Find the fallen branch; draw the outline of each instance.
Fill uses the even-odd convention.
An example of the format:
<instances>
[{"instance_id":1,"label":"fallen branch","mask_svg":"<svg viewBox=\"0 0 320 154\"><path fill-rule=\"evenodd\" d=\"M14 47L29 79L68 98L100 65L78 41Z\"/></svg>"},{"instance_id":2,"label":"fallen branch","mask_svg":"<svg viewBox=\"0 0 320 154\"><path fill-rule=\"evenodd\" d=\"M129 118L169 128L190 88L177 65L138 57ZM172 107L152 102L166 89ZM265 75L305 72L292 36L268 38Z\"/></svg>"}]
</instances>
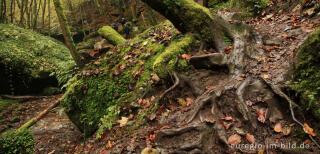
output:
<instances>
[{"instance_id":1,"label":"fallen branch","mask_svg":"<svg viewBox=\"0 0 320 154\"><path fill-rule=\"evenodd\" d=\"M30 120L26 123L21 126L21 127L16 130L19 131L20 131L27 128L31 127L33 125L46 115L49 111L57 106L60 102L60 100L57 100L55 103L51 104L48 108L43 111L38 115L34 118Z\"/></svg>"},{"instance_id":2,"label":"fallen branch","mask_svg":"<svg viewBox=\"0 0 320 154\"><path fill-rule=\"evenodd\" d=\"M161 94L159 97L159 101L169 92L178 86L180 82L180 80L175 72L173 74L175 78L175 82L173 86L172 86Z\"/></svg>"},{"instance_id":3,"label":"fallen branch","mask_svg":"<svg viewBox=\"0 0 320 154\"><path fill-rule=\"evenodd\" d=\"M1 97L7 99L20 100L24 101L38 99L48 97L46 96L19 96L5 95L0 95Z\"/></svg>"},{"instance_id":4,"label":"fallen branch","mask_svg":"<svg viewBox=\"0 0 320 154\"><path fill-rule=\"evenodd\" d=\"M282 90L270 82L265 79L261 77L262 80L277 94L283 98L286 99L289 104L289 106L291 113L292 119L302 127L304 128L304 126L301 122L296 119L293 108L293 105L297 106L295 102L290 99L286 94L282 92ZM320 146L310 134L309 137L320 150Z\"/></svg>"}]
</instances>

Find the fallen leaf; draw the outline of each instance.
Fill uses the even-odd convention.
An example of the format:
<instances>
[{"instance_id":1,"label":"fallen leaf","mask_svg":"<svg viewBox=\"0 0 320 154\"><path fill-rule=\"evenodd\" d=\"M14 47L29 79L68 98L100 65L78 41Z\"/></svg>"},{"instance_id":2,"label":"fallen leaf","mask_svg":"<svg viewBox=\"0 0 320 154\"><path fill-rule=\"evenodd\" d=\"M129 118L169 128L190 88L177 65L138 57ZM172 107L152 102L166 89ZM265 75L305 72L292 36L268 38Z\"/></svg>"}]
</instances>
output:
<instances>
[{"instance_id":1,"label":"fallen leaf","mask_svg":"<svg viewBox=\"0 0 320 154\"><path fill-rule=\"evenodd\" d=\"M264 154L265 149L263 148L259 150L257 154Z\"/></svg>"},{"instance_id":2,"label":"fallen leaf","mask_svg":"<svg viewBox=\"0 0 320 154\"><path fill-rule=\"evenodd\" d=\"M246 140L247 138L248 142L252 144L253 143L255 143L255 137L252 135L248 133L246 135Z\"/></svg>"},{"instance_id":3,"label":"fallen leaf","mask_svg":"<svg viewBox=\"0 0 320 154\"><path fill-rule=\"evenodd\" d=\"M126 126L128 121L128 118L126 117L122 117L121 120L116 121L119 123L120 123L120 127Z\"/></svg>"},{"instance_id":4,"label":"fallen leaf","mask_svg":"<svg viewBox=\"0 0 320 154\"><path fill-rule=\"evenodd\" d=\"M230 116L227 116L221 119L228 121L233 121L234 123L235 119L234 118Z\"/></svg>"},{"instance_id":5,"label":"fallen leaf","mask_svg":"<svg viewBox=\"0 0 320 154\"><path fill-rule=\"evenodd\" d=\"M269 75L266 74L262 76L266 79L269 79L270 78Z\"/></svg>"},{"instance_id":6,"label":"fallen leaf","mask_svg":"<svg viewBox=\"0 0 320 154\"><path fill-rule=\"evenodd\" d=\"M206 85L206 90L210 90L214 88L214 86L212 85L208 85L207 87Z\"/></svg>"},{"instance_id":7,"label":"fallen leaf","mask_svg":"<svg viewBox=\"0 0 320 154\"><path fill-rule=\"evenodd\" d=\"M106 149L110 149L112 146L110 139L106 145Z\"/></svg>"},{"instance_id":8,"label":"fallen leaf","mask_svg":"<svg viewBox=\"0 0 320 154\"><path fill-rule=\"evenodd\" d=\"M265 115L266 117L265 112L265 111L261 109L260 108L257 112L258 118L259 121L263 123L264 123L266 119Z\"/></svg>"},{"instance_id":9,"label":"fallen leaf","mask_svg":"<svg viewBox=\"0 0 320 154\"><path fill-rule=\"evenodd\" d=\"M187 104L185 105L189 106L193 104L194 104L194 99L188 97L187 99L186 97L186 102Z\"/></svg>"},{"instance_id":10,"label":"fallen leaf","mask_svg":"<svg viewBox=\"0 0 320 154\"><path fill-rule=\"evenodd\" d=\"M281 123L277 123L274 128L274 131L278 133L282 132L282 124Z\"/></svg>"},{"instance_id":11,"label":"fallen leaf","mask_svg":"<svg viewBox=\"0 0 320 154\"><path fill-rule=\"evenodd\" d=\"M302 143L307 144L311 144L313 142L309 139L306 140Z\"/></svg>"},{"instance_id":12,"label":"fallen leaf","mask_svg":"<svg viewBox=\"0 0 320 154\"><path fill-rule=\"evenodd\" d=\"M183 59L190 60L191 56L191 54L182 54L181 56Z\"/></svg>"},{"instance_id":13,"label":"fallen leaf","mask_svg":"<svg viewBox=\"0 0 320 154\"><path fill-rule=\"evenodd\" d=\"M285 33L284 32L281 36L284 38L286 38L288 35Z\"/></svg>"},{"instance_id":14,"label":"fallen leaf","mask_svg":"<svg viewBox=\"0 0 320 154\"><path fill-rule=\"evenodd\" d=\"M157 81L157 82L161 80L160 79L157 74L153 73L151 75L152 80Z\"/></svg>"},{"instance_id":15,"label":"fallen leaf","mask_svg":"<svg viewBox=\"0 0 320 154\"><path fill-rule=\"evenodd\" d=\"M286 134L286 136L290 134L292 132L292 128L289 126L285 127L284 127L282 131L285 136Z\"/></svg>"},{"instance_id":16,"label":"fallen leaf","mask_svg":"<svg viewBox=\"0 0 320 154\"><path fill-rule=\"evenodd\" d=\"M182 98L177 98L178 103L182 106L187 106L187 102Z\"/></svg>"},{"instance_id":17,"label":"fallen leaf","mask_svg":"<svg viewBox=\"0 0 320 154\"><path fill-rule=\"evenodd\" d=\"M222 121L222 123L225 128L225 129L229 129L233 124L234 123Z\"/></svg>"},{"instance_id":18,"label":"fallen leaf","mask_svg":"<svg viewBox=\"0 0 320 154\"><path fill-rule=\"evenodd\" d=\"M316 136L316 135L313 131L313 129L306 123L304 123L304 128L303 128L306 133L312 136Z\"/></svg>"},{"instance_id":19,"label":"fallen leaf","mask_svg":"<svg viewBox=\"0 0 320 154\"><path fill-rule=\"evenodd\" d=\"M241 142L241 136L238 135L238 134L234 134L228 138L228 144L230 144L234 146L240 144Z\"/></svg>"}]
</instances>

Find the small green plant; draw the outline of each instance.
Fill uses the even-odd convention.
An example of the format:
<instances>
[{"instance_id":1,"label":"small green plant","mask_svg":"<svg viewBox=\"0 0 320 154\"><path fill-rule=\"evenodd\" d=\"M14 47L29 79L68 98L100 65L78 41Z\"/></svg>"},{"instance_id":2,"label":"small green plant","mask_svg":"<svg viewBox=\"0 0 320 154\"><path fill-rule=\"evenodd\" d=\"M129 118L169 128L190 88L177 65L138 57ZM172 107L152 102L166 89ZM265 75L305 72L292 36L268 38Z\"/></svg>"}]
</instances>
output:
<instances>
[{"instance_id":1,"label":"small green plant","mask_svg":"<svg viewBox=\"0 0 320 154\"><path fill-rule=\"evenodd\" d=\"M17 131L11 131L13 130L8 131L3 135L0 136L0 153L7 154L22 154L20 153L27 154L32 154L34 151L34 143L33 134L27 129L23 129L25 130Z\"/></svg>"}]
</instances>

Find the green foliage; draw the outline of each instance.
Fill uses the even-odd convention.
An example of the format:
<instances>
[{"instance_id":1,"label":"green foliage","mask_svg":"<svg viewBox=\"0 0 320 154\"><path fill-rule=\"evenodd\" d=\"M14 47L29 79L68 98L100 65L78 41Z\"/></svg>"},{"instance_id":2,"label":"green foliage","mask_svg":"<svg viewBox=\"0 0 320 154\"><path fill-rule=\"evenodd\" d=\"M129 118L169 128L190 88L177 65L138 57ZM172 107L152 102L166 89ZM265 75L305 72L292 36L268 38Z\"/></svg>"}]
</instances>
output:
<instances>
[{"instance_id":1,"label":"green foliage","mask_svg":"<svg viewBox=\"0 0 320 154\"><path fill-rule=\"evenodd\" d=\"M11 154L22 154L20 153L28 154L32 154L34 151L34 143L33 134L27 129L23 129L25 130L17 131L8 131L2 135L0 137L0 153Z\"/></svg>"},{"instance_id":2,"label":"green foliage","mask_svg":"<svg viewBox=\"0 0 320 154\"><path fill-rule=\"evenodd\" d=\"M266 8L267 7L270 0L226 0L228 1L222 0L210 0L209 3L209 7L213 8L213 9L217 10L221 9L226 8L234 10L240 10L248 13L252 15L257 15L261 14L262 10Z\"/></svg>"},{"instance_id":3,"label":"green foliage","mask_svg":"<svg viewBox=\"0 0 320 154\"><path fill-rule=\"evenodd\" d=\"M14 100L2 99L0 96L0 110L1 110L6 107L12 105L10 104L18 103L18 101Z\"/></svg>"},{"instance_id":4,"label":"green foliage","mask_svg":"<svg viewBox=\"0 0 320 154\"><path fill-rule=\"evenodd\" d=\"M144 93L150 91L154 82L151 78L151 74L159 72L154 70L155 62L161 62L156 66L163 68L168 65L173 66L172 59L177 59L175 54L186 53L192 50L187 46L191 45L192 39L191 35L185 37L177 32L170 22L165 22L147 30L133 39L121 44L110 50L106 56L98 60L98 63L90 63L75 76L69 85L65 94L61 102L65 108L71 120L87 134L91 134L98 129L98 135L106 129L110 129L121 113L121 108L125 105L139 106L136 100ZM168 67L166 71L180 71L186 69L188 65L185 60L179 60L175 67ZM160 43L157 40L159 36L167 35L169 31L173 40ZM170 45L166 47L169 43L176 44L175 48ZM93 72L104 70L100 73ZM160 60L165 58L165 62ZM165 55L171 55L167 58ZM166 49L170 49L171 53Z\"/></svg>"},{"instance_id":5,"label":"green foliage","mask_svg":"<svg viewBox=\"0 0 320 154\"><path fill-rule=\"evenodd\" d=\"M294 89L302 95L301 102L306 110L311 110L314 115L318 118L320 118L320 79L320 70L319 72L320 64L320 28L318 30L308 37L308 38L300 48L296 56L296 65L295 65L292 83Z\"/></svg>"},{"instance_id":6,"label":"green foliage","mask_svg":"<svg viewBox=\"0 0 320 154\"><path fill-rule=\"evenodd\" d=\"M35 79L48 78L48 75L53 72L53 75L56 76L60 71L73 67L74 63L71 57L68 49L62 44L57 42L53 39L34 32L30 30L23 29L12 25L0 24L0 68L4 70L4 72L0 74L0 85L1 83L0 91L3 93L8 93L8 89L13 89L11 90L16 92L17 88L24 89L24 90L28 89L32 80ZM61 74L59 77L63 78L65 74ZM65 82L66 79L62 80Z\"/></svg>"},{"instance_id":7,"label":"green foliage","mask_svg":"<svg viewBox=\"0 0 320 154\"><path fill-rule=\"evenodd\" d=\"M109 26L106 26L102 27L102 28L98 30L99 35L100 35L109 41L111 44L116 45L120 44L126 41L118 32L111 27Z\"/></svg>"}]
</instances>

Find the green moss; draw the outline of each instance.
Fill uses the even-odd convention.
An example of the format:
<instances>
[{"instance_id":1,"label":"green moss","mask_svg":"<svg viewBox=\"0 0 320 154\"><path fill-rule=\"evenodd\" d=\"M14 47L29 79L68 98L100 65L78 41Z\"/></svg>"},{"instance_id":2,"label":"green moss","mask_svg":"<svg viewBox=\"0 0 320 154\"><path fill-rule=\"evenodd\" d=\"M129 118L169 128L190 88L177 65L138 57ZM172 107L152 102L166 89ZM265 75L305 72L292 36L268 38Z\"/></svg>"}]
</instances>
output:
<instances>
[{"instance_id":1,"label":"green moss","mask_svg":"<svg viewBox=\"0 0 320 154\"><path fill-rule=\"evenodd\" d=\"M257 15L261 14L261 11L267 7L270 2L270 0L226 0L228 1L220 0L210 0L209 3L209 7L214 9L215 10L223 9L227 8L236 11L242 11L242 12L239 18L241 19L255 15Z\"/></svg>"},{"instance_id":2,"label":"green moss","mask_svg":"<svg viewBox=\"0 0 320 154\"><path fill-rule=\"evenodd\" d=\"M61 75L57 78L63 78L66 76L64 74L60 74L60 71L66 72L62 70L68 70L74 66L74 62L70 54L68 49L62 44L57 42L53 39L36 33L30 30L23 29L12 25L0 24L0 70L4 70L0 75L0 93L4 93L8 94L12 92L17 93L22 93L31 89L30 85L33 79L40 79L49 78L49 74L52 73L52 76L57 77L57 75Z\"/></svg>"},{"instance_id":3,"label":"green moss","mask_svg":"<svg viewBox=\"0 0 320 154\"><path fill-rule=\"evenodd\" d=\"M194 38L193 34L186 34L182 41L172 42L169 47L167 47L163 53L158 57L156 59L154 62L153 67L154 71L161 77L163 78L167 76L168 72L175 70L175 62L177 58L178 55L181 54L187 53L190 49L192 43L193 44L195 42L195 38Z\"/></svg>"},{"instance_id":4,"label":"green moss","mask_svg":"<svg viewBox=\"0 0 320 154\"><path fill-rule=\"evenodd\" d=\"M151 73L162 73L164 78L167 72L158 72L154 68L166 68L166 71L181 71L189 68L186 60L179 60L175 66L174 64L177 54L182 54L191 51L191 47L195 39L192 34L183 35L179 34L170 22L163 22L161 24L149 29L135 38L124 43L118 45L109 52L114 53L99 60L99 64L90 63L75 76L73 82L68 87L66 92L63 97L62 102L63 106L67 109L67 113L72 121L87 134L91 134L98 129L98 132L102 132L106 129L110 129L121 113L122 106L127 105L139 106L136 100L146 92L151 90L154 82L151 77ZM159 36L165 35L169 30L174 40L169 41L170 45L166 47L165 43L160 43L156 40L156 36L151 35L151 33L159 34ZM93 73L97 70L104 70L103 73Z\"/></svg>"},{"instance_id":5,"label":"green moss","mask_svg":"<svg viewBox=\"0 0 320 154\"><path fill-rule=\"evenodd\" d=\"M293 88L301 94L301 102L306 110L311 110L316 117L320 119L320 94L320 70L319 72L320 64L320 28L318 30L308 37L308 38L299 49L295 58L296 60L292 82Z\"/></svg>"},{"instance_id":6,"label":"green moss","mask_svg":"<svg viewBox=\"0 0 320 154\"><path fill-rule=\"evenodd\" d=\"M0 149L0 153L13 154L23 153L26 154L30 154L34 153L34 141L32 133L27 129L20 131L8 131L0 136L0 144L1 148Z\"/></svg>"},{"instance_id":7,"label":"green moss","mask_svg":"<svg viewBox=\"0 0 320 154\"><path fill-rule=\"evenodd\" d=\"M126 39L125 39L116 31L111 27L109 26L105 26L101 28L98 31L99 35L100 35L109 41L111 44L116 45L120 44L126 41Z\"/></svg>"}]
</instances>

